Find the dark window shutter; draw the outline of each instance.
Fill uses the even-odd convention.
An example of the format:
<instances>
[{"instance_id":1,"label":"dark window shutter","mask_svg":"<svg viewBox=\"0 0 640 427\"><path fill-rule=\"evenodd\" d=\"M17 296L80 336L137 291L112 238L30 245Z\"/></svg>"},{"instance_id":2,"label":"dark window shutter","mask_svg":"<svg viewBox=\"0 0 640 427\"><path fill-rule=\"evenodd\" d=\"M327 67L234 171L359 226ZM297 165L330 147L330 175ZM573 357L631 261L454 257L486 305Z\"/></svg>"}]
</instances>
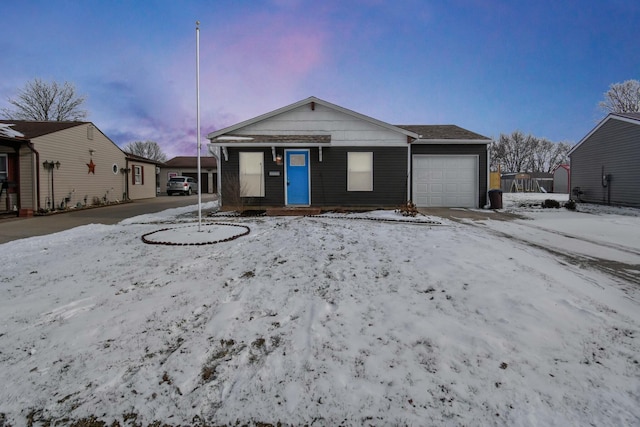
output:
<instances>
[{"instance_id":1,"label":"dark window shutter","mask_svg":"<svg viewBox=\"0 0 640 427\"><path fill-rule=\"evenodd\" d=\"M140 166L141 172L141 185L144 185L144 167L142 166Z\"/></svg>"}]
</instances>

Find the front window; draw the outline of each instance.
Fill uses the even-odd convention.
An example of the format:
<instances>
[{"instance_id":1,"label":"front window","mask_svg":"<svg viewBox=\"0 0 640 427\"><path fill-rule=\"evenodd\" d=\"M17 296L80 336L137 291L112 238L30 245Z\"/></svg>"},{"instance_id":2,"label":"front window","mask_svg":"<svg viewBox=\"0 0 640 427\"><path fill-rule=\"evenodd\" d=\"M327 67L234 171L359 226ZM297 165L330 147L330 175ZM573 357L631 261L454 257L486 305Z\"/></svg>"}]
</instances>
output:
<instances>
[{"instance_id":1,"label":"front window","mask_svg":"<svg viewBox=\"0 0 640 427\"><path fill-rule=\"evenodd\" d=\"M7 155L5 154L0 154L0 181L7 180L8 178L8 170Z\"/></svg>"},{"instance_id":2,"label":"front window","mask_svg":"<svg viewBox=\"0 0 640 427\"><path fill-rule=\"evenodd\" d=\"M134 185L142 185L143 183L143 171L142 166L134 166Z\"/></svg>"},{"instance_id":3,"label":"front window","mask_svg":"<svg viewBox=\"0 0 640 427\"><path fill-rule=\"evenodd\" d=\"M239 172L240 194L241 197L264 197L264 152L240 152L239 163Z\"/></svg>"},{"instance_id":4,"label":"front window","mask_svg":"<svg viewBox=\"0 0 640 427\"><path fill-rule=\"evenodd\" d=\"M348 163L347 186L347 191L373 191L373 152L348 152Z\"/></svg>"}]
</instances>

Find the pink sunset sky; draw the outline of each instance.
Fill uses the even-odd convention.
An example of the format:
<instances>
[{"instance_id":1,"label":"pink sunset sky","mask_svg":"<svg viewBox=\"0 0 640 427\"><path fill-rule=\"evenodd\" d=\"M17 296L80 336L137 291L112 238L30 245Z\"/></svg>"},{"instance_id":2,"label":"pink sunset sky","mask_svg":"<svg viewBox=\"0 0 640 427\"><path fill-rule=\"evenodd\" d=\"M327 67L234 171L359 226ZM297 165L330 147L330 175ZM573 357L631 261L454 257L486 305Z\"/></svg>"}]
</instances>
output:
<instances>
[{"instance_id":1,"label":"pink sunset sky","mask_svg":"<svg viewBox=\"0 0 640 427\"><path fill-rule=\"evenodd\" d=\"M317 97L392 124L456 124L491 138L518 129L553 141L578 142L604 114L596 107L611 83L640 78L640 46L636 41L640 7L635 1L534 2L474 1L305 1L301 0L231 1L35 1L26 0L2 9L4 25L0 29L0 108L33 78L73 83L80 94L86 95L90 120L118 145L141 140L157 141L169 157L196 154L195 21L200 21L201 122L203 135L311 96Z\"/></svg>"}]
</instances>

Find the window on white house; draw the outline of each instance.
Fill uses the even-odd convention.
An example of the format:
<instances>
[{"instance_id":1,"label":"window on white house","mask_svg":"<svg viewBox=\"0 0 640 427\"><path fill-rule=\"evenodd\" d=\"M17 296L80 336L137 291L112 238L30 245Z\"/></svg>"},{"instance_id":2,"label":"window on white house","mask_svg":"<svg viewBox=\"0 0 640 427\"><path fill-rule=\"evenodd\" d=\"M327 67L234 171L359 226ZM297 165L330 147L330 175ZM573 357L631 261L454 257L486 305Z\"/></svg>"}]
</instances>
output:
<instances>
[{"instance_id":1,"label":"window on white house","mask_svg":"<svg viewBox=\"0 0 640 427\"><path fill-rule=\"evenodd\" d=\"M8 158L6 154L0 154L0 181L7 180L8 178L8 163L7 158Z\"/></svg>"},{"instance_id":2,"label":"window on white house","mask_svg":"<svg viewBox=\"0 0 640 427\"><path fill-rule=\"evenodd\" d=\"M348 158L347 191L373 191L373 152L347 152Z\"/></svg>"},{"instance_id":3,"label":"window on white house","mask_svg":"<svg viewBox=\"0 0 640 427\"><path fill-rule=\"evenodd\" d=\"M239 152L239 173L240 195L242 197L264 197L264 152Z\"/></svg>"},{"instance_id":4,"label":"window on white house","mask_svg":"<svg viewBox=\"0 0 640 427\"><path fill-rule=\"evenodd\" d=\"M134 171L133 184L136 185L142 185L143 183L143 167L141 166L135 166L133 167Z\"/></svg>"}]
</instances>

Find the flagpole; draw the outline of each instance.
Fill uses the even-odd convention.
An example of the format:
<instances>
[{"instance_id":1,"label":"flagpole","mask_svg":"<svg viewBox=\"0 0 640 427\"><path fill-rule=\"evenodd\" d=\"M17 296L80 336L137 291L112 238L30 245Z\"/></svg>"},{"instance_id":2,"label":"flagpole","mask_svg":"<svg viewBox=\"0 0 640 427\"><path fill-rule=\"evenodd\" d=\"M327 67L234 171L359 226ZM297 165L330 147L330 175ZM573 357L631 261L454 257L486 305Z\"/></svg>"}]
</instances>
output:
<instances>
[{"instance_id":1,"label":"flagpole","mask_svg":"<svg viewBox=\"0 0 640 427\"><path fill-rule=\"evenodd\" d=\"M196 110L197 118L197 163L198 185L198 231L201 232L202 214L202 199L201 190L202 186L201 181L201 152L200 117L200 75L199 70L200 66L199 49L199 34L200 30L199 28L200 22L196 20L196 94L197 106Z\"/></svg>"}]
</instances>

